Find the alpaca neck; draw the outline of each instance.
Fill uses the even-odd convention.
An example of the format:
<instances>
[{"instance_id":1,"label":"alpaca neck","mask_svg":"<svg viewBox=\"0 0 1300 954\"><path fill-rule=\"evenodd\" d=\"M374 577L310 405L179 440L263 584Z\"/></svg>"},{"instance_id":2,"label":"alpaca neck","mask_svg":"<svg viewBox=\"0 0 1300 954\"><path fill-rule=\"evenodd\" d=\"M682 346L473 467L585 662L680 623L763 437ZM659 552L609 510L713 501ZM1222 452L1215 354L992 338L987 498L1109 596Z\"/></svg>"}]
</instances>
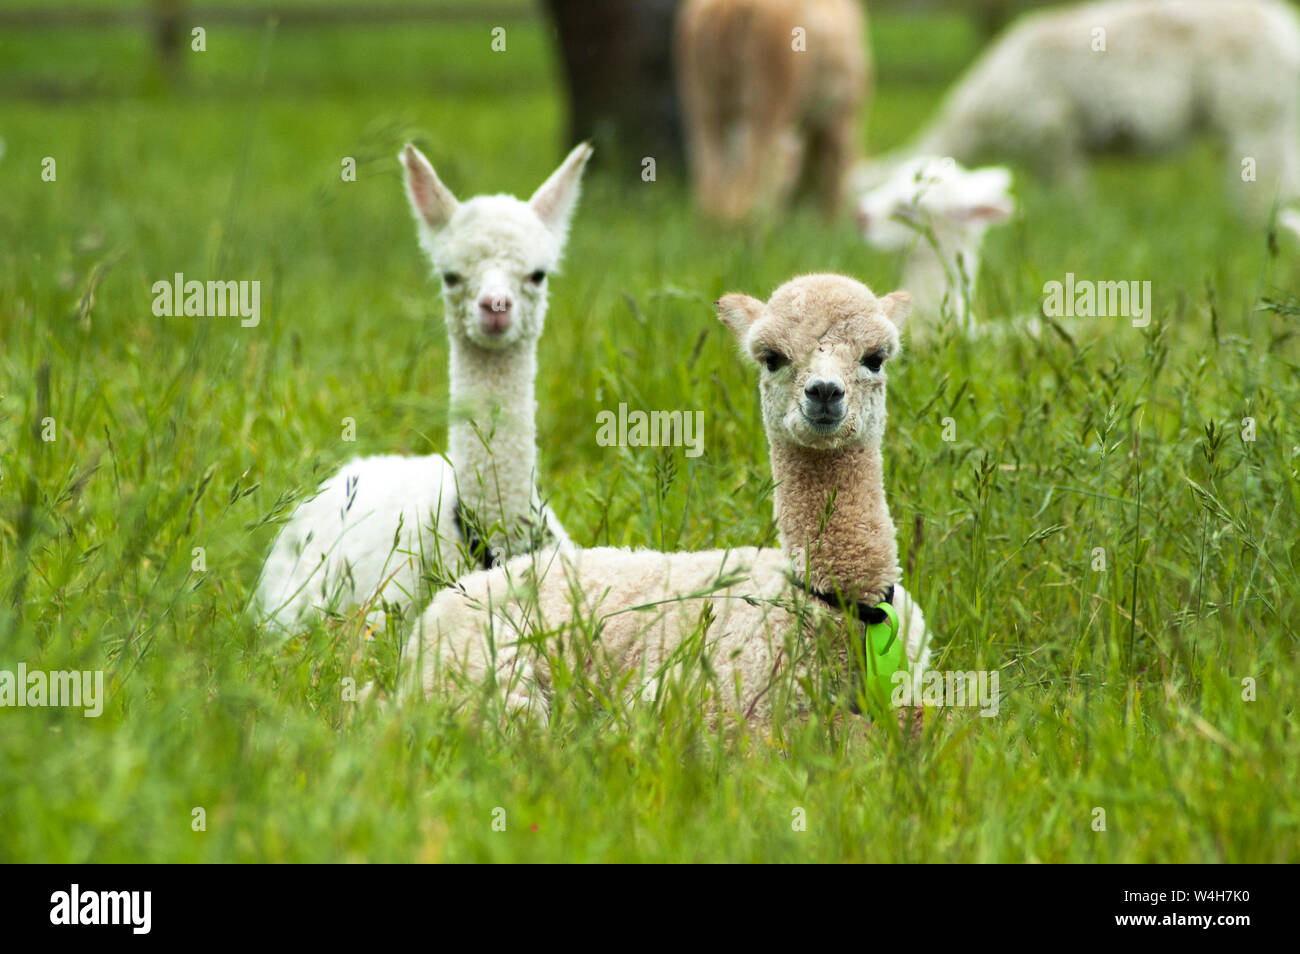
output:
<instances>
[{"instance_id":1,"label":"alpaca neck","mask_svg":"<svg viewBox=\"0 0 1300 954\"><path fill-rule=\"evenodd\" d=\"M838 592L851 601L878 602L900 578L895 528L884 495L882 455L878 444L834 451L814 451L798 445L772 444L773 471L778 486L775 493L776 515L782 548L800 579L815 591L828 594ZM834 503L827 517L828 501L834 492Z\"/></svg>"},{"instance_id":2,"label":"alpaca neck","mask_svg":"<svg viewBox=\"0 0 1300 954\"><path fill-rule=\"evenodd\" d=\"M535 514L535 484L537 464L535 379L536 367L535 342L527 341L500 351L484 349L452 336L450 344L450 379L451 413L448 435L448 456L456 475L459 499L495 550L514 552L529 536L528 527ZM508 534L504 541L493 527L497 525Z\"/></svg>"}]
</instances>

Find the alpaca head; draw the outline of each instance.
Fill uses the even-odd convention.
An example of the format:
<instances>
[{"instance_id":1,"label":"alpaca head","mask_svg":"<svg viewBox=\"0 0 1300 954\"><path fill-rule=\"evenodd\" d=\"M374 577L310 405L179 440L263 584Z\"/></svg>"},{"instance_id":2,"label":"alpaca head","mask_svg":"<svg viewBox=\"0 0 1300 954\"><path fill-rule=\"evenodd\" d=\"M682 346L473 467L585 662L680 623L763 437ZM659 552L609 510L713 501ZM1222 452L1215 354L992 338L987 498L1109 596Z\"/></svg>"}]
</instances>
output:
<instances>
[{"instance_id":1,"label":"alpaca head","mask_svg":"<svg viewBox=\"0 0 1300 954\"><path fill-rule=\"evenodd\" d=\"M857 207L858 222L864 239L872 246L884 249L901 249L911 246L926 229L931 230L941 243L957 241L964 244L976 244L988 227L1007 221L1015 211L1014 201L1010 194L1011 174L1005 167L987 167L969 171L950 158L919 157L900 164L886 180L861 197Z\"/></svg>"},{"instance_id":2,"label":"alpaca head","mask_svg":"<svg viewBox=\"0 0 1300 954\"><path fill-rule=\"evenodd\" d=\"M439 179L429 161L410 143L401 154L407 194L416 217L420 241L442 282L447 329L452 336L482 348L495 350L536 341L541 334L547 305L547 277L561 259L569 222L577 200L581 175L592 150L586 143L578 145L526 203L510 195L478 196L460 203Z\"/></svg>"},{"instance_id":3,"label":"alpaca head","mask_svg":"<svg viewBox=\"0 0 1300 954\"><path fill-rule=\"evenodd\" d=\"M769 441L819 450L841 450L881 442L885 424L885 363L900 351L900 328L910 310L911 296L902 290L877 298L865 285L841 275L815 274L796 278L779 287L766 303L742 294L727 294L717 304L720 319L738 336L743 352L760 365L763 416Z\"/></svg>"}]
</instances>

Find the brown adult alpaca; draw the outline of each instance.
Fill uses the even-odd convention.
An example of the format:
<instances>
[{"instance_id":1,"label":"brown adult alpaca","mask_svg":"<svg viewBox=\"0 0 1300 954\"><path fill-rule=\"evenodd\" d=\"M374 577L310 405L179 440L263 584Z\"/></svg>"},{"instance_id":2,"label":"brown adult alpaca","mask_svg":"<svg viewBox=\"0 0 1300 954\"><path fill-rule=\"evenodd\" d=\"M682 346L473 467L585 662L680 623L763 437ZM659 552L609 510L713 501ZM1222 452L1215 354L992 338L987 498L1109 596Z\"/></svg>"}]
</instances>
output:
<instances>
[{"instance_id":1,"label":"brown adult alpaca","mask_svg":"<svg viewBox=\"0 0 1300 954\"><path fill-rule=\"evenodd\" d=\"M864 15L856 0L685 0L677 20L676 65L687 136L687 147L698 204L705 213L725 221L738 221L757 211L770 211L788 203L801 188L815 192L827 217L837 213L859 140L858 115L868 93L870 70Z\"/></svg>"}]
</instances>

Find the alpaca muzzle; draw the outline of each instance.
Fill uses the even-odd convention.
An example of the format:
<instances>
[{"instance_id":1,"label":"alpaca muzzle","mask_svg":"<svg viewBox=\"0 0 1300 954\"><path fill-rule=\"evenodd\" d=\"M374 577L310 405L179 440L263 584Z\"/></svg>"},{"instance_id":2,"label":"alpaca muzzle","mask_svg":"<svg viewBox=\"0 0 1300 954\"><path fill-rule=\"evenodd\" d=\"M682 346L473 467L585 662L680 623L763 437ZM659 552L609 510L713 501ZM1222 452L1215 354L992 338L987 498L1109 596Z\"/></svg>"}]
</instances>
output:
<instances>
[{"instance_id":1,"label":"alpaca muzzle","mask_svg":"<svg viewBox=\"0 0 1300 954\"><path fill-rule=\"evenodd\" d=\"M479 321L480 327L485 334L492 335L501 335L511 328L513 303L509 296L502 294L489 295L485 294L478 300Z\"/></svg>"},{"instance_id":2,"label":"alpaca muzzle","mask_svg":"<svg viewBox=\"0 0 1300 954\"><path fill-rule=\"evenodd\" d=\"M838 381L816 378L806 384L800 406L801 412L809 425L816 433L827 434L835 432L846 418L844 387Z\"/></svg>"}]
</instances>

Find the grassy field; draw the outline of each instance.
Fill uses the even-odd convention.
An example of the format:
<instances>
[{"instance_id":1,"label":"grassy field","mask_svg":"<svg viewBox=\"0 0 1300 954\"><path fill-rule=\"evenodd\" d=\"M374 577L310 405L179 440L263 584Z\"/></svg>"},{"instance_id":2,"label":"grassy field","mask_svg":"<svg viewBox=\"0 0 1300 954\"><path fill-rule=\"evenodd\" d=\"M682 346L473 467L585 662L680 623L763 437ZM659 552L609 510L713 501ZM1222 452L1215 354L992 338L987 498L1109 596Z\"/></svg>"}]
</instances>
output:
<instances>
[{"instance_id":1,"label":"grassy field","mask_svg":"<svg viewBox=\"0 0 1300 954\"><path fill-rule=\"evenodd\" d=\"M105 669L109 696L100 719L70 709L0 708L0 861L1300 861L1300 745L1294 711L1300 620L1300 259L1295 245L1236 219L1209 143L1172 157L1103 160L1079 192L1018 177L1019 218L991 236L976 310L991 324L1039 310L1046 280L1150 280L1154 320L1093 319L1068 340L1010 335L996 345L943 336L912 348L891 372L885 478L913 591L938 635L938 668L999 670L1004 697L996 719L960 709L912 745L885 731L842 734L815 723L782 725L770 735L709 732L688 699L656 715L575 699L547 730L477 728L432 707L349 720L340 682L392 671L396 636L361 649L349 635L320 629L274 650L242 614L286 503L354 453L443 450L447 381L440 298L418 251L394 156L413 137L456 192L531 191L562 156L563 104L542 25L511 22L506 53L488 52L487 24L208 32L208 52L188 56L188 86L171 90L156 73L142 33L6 32L0 47L0 669ZM883 292L896 284L900 262L864 248L847 221L828 228L810 212L746 233L698 223L672 173L644 184L639 168L599 170L584 193L542 341L539 404L543 486L576 542L677 548L773 544L769 471L754 381L707 304L728 289L763 295L802 270L844 270ZM869 120L869 148L884 149L910 134L976 50L965 20L875 18L879 89ZM597 446L596 413L618 406L705 410L705 455ZM174 275L262 281L262 321L153 317L150 285ZM357 158L357 182L340 180L345 156ZM340 440L344 417L356 419L356 443ZM41 180L43 157L56 159L56 181Z\"/></svg>"}]
</instances>

